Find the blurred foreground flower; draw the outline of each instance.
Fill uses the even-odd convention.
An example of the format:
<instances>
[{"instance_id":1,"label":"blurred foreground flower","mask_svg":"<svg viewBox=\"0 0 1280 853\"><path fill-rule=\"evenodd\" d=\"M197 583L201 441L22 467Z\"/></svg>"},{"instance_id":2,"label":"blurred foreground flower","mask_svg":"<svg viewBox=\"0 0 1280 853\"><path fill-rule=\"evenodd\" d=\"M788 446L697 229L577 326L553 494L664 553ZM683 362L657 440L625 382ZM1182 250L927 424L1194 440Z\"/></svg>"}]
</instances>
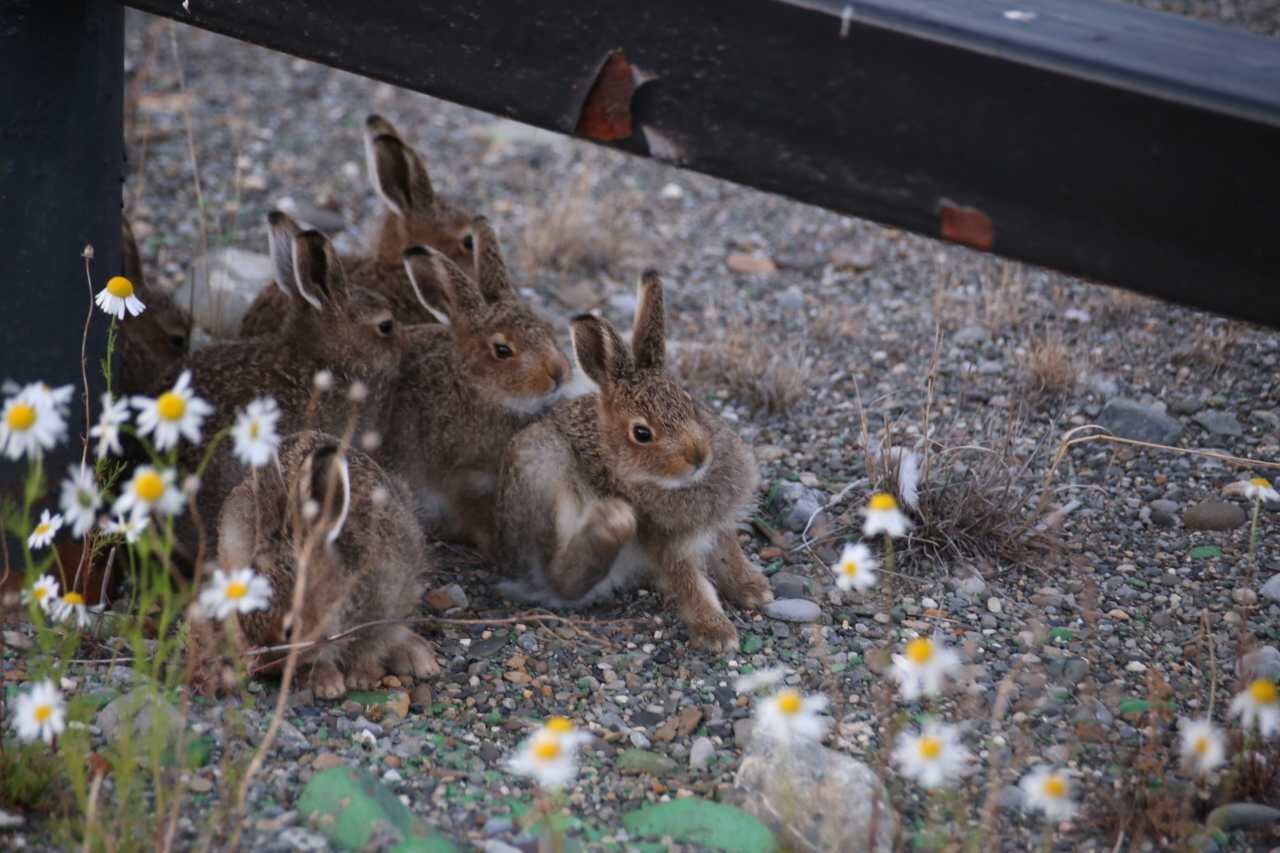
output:
<instances>
[{"instance_id":1,"label":"blurred foreground flower","mask_svg":"<svg viewBox=\"0 0 1280 853\"><path fill-rule=\"evenodd\" d=\"M68 475L61 485L60 507L74 537L81 538L91 529L96 520L96 513L102 502L102 497L98 489L93 471L86 466L74 464L69 467Z\"/></svg>"},{"instance_id":2,"label":"blurred foreground flower","mask_svg":"<svg viewBox=\"0 0 1280 853\"><path fill-rule=\"evenodd\" d=\"M831 724L831 720L821 715L828 703L827 697L822 695L805 696L790 688L784 688L758 704L756 715L756 732L769 739L790 743L816 742L822 739Z\"/></svg>"},{"instance_id":3,"label":"blurred foreground flower","mask_svg":"<svg viewBox=\"0 0 1280 853\"><path fill-rule=\"evenodd\" d=\"M0 449L9 459L34 458L53 448L64 439L67 429L66 421L68 404L73 389L69 385L55 390L41 383L33 383L13 390L14 394L6 401L0 417Z\"/></svg>"},{"instance_id":4,"label":"blurred foreground flower","mask_svg":"<svg viewBox=\"0 0 1280 853\"><path fill-rule=\"evenodd\" d=\"M869 538L883 533L892 538L903 538L912 525L909 519L899 509L897 500L890 494L882 492L871 495L866 508L862 511L865 517L863 528L863 535Z\"/></svg>"},{"instance_id":5,"label":"blurred foreground flower","mask_svg":"<svg viewBox=\"0 0 1280 853\"><path fill-rule=\"evenodd\" d=\"M861 592L875 585L878 563L871 554L870 549L860 544L845 544L839 561L831 567L837 578L837 586L842 590L856 589Z\"/></svg>"},{"instance_id":6,"label":"blurred foreground flower","mask_svg":"<svg viewBox=\"0 0 1280 853\"><path fill-rule=\"evenodd\" d=\"M269 608L272 592L271 582L249 568L244 568L227 573L220 569L216 570L213 577L199 595L199 605L207 616L222 621L233 613L246 613Z\"/></svg>"},{"instance_id":7,"label":"blurred foreground flower","mask_svg":"<svg viewBox=\"0 0 1280 853\"><path fill-rule=\"evenodd\" d=\"M39 739L49 743L65 729L65 703L61 694L52 681L46 680L36 684L28 691L19 695L14 706L15 725L18 738L23 741L33 741Z\"/></svg>"},{"instance_id":8,"label":"blurred foreground flower","mask_svg":"<svg viewBox=\"0 0 1280 853\"><path fill-rule=\"evenodd\" d=\"M154 399L142 396L132 397L131 404L140 411L137 418L139 434L144 435L152 434L156 451L164 451L177 445L180 437L193 444L199 444L201 436L200 429L205 418L215 410L211 405L194 394L190 387L191 372L184 369L173 388Z\"/></svg>"},{"instance_id":9,"label":"blurred foreground flower","mask_svg":"<svg viewBox=\"0 0 1280 853\"><path fill-rule=\"evenodd\" d=\"M38 522L27 539L27 547L33 550L47 547L51 542L63 523L62 515L52 515L48 510L44 510Z\"/></svg>"},{"instance_id":10,"label":"blurred foreground flower","mask_svg":"<svg viewBox=\"0 0 1280 853\"><path fill-rule=\"evenodd\" d=\"M590 734L580 731L566 717L553 717L525 741L507 765L514 774L532 777L541 787L550 790L562 788L573 780L577 771L576 761L578 749L593 738Z\"/></svg>"},{"instance_id":11,"label":"blurred foreground flower","mask_svg":"<svg viewBox=\"0 0 1280 853\"><path fill-rule=\"evenodd\" d=\"M907 642L903 655L893 655L891 674L899 684L902 698L908 702L923 696L934 696L941 692L944 680L949 677L954 678L961 664L960 657L954 650L938 640L918 637Z\"/></svg>"},{"instance_id":12,"label":"blurred foreground flower","mask_svg":"<svg viewBox=\"0 0 1280 853\"><path fill-rule=\"evenodd\" d=\"M255 468L264 466L274 459L280 442L276 427L281 414L275 399L267 397L253 400L238 417L232 432L235 456L243 463Z\"/></svg>"},{"instance_id":13,"label":"blurred foreground flower","mask_svg":"<svg viewBox=\"0 0 1280 853\"><path fill-rule=\"evenodd\" d=\"M51 574L43 574L35 581L29 590L25 590L22 594L22 600L24 604L34 601L44 613L51 613L52 608L58 597L59 583Z\"/></svg>"},{"instance_id":14,"label":"blurred foreground flower","mask_svg":"<svg viewBox=\"0 0 1280 853\"><path fill-rule=\"evenodd\" d=\"M1226 742L1223 733L1208 719L1193 720L1184 718L1180 722L1180 752L1184 766L1198 775L1206 775L1219 767L1225 762Z\"/></svg>"},{"instance_id":15,"label":"blurred foreground flower","mask_svg":"<svg viewBox=\"0 0 1280 853\"><path fill-rule=\"evenodd\" d=\"M129 407L128 400L122 398L114 401L110 393L103 393L102 398L102 410L97 424L90 431L90 436L97 439L96 456L100 459L104 458L110 453L118 456L123 453L120 441L120 427L129 420Z\"/></svg>"},{"instance_id":16,"label":"blurred foreground flower","mask_svg":"<svg viewBox=\"0 0 1280 853\"><path fill-rule=\"evenodd\" d=\"M113 506L113 511L117 516L130 515L135 519L148 517L152 512L167 516L179 514L184 506L183 494L176 486L176 473L171 469L158 469L151 466L139 466L134 472L133 477L125 485Z\"/></svg>"},{"instance_id":17,"label":"blurred foreground flower","mask_svg":"<svg viewBox=\"0 0 1280 853\"><path fill-rule=\"evenodd\" d=\"M1020 787L1024 797L1023 808L1029 811L1042 811L1048 820L1070 820L1077 812L1077 805L1073 798L1073 786L1070 777L1063 771L1043 765L1035 767L1020 780Z\"/></svg>"},{"instance_id":18,"label":"blurred foreground flower","mask_svg":"<svg viewBox=\"0 0 1280 853\"><path fill-rule=\"evenodd\" d=\"M1237 695L1230 704L1229 713L1233 716L1240 716L1243 728L1250 729L1256 725L1262 737L1268 737L1280 730L1280 692L1275 681L1263 677L1251 682L1246 689Z\"/></svg>"},{"instance_id":19,"label":"blurred foreground flower","mask_svg":"<svg viewBox=\"0 0 1280 853\"><path fill-rule=\"evenodd\" d=\"M961 742L957 726L930 722L917 734L903 732L899 734L893 757L902 774L928 789L950 786L956 782L972 756Z\"/></svg>"}]
</instances>

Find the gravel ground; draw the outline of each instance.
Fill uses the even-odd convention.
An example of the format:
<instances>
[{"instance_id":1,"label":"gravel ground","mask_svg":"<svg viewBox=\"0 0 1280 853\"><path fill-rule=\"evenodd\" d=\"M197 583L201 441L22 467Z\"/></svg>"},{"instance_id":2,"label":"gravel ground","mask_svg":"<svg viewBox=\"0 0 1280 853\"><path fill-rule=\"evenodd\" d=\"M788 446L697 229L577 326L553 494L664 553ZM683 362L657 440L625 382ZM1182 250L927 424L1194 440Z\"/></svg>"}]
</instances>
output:
<instances>
[{"instance_id":1,"label":"gravel ground","mask_svg":"<svg viewBox=\"0 0 1280 853\"><path fill-rule=\"evenodd\" d=\"M1016 771L988 779L991 762L1020 769L1036 760L1067 762L1080 772L1086 813L1057 836L1061 849L1112 848L1118 781L1142 738L1142 716L1124 708L1168 682L1179 715L1203 715L1216 669L1219 715L1235 683L1237 638L1248 630L1263 644L1280 645L1280 602L1257 592L1279 568L1274 507L1262 512L1256 573L1249 568L1247 508L1220 493L1239 473L1216 459L1097 443L1079 445L1049 469L1065 431L1098 421L1133 435L1260 460L1280 460L1280 345L1273 333L1101 288L495 119L490 116L191 29L176 30L186 90L179 89L169 24L130 13L128 51L133 99L127 207L152 276L174 287L206 246L262 250L262 216L287 196L350 248L378 203L366 185L359 129L368 111L384 113L426 154L437 188L491 217L536 302L557 318L594 307L627 324L637 270L651 264L665 271L677 360L692 384L755 446L762 470L761 520L741 537L781 597L818 602L817 621L796 624L737 612L742 651L722 657L690 652L683 629L650 593L591 611L575 626L519 622L442 625L436 638L448 673L430 684L388 683L387 693L331 704L296 695L281 741L255 784L246 847L259 850L324 849L329 842L299 819L295 801L309 777L328 766L361 765L383 780L418 815L455 840L499 850L531 845L512 818L511 802L530 799L530 788L501 769L532 721L567 713L598 735L569 801L573 813L616 838L624 811L687 792L728 800L750 730L750 705L731 689L736 675L780 663L792 667L796 684L837 697L831 746L874 765L882 731L873 707L885 646L917 632L943 631L964 650L973 687L934 710L968 723L966 740L983 761L960 790L974 815L990 790L999 802L1003 848L1034 848L1040 829L1017 811ZM962 485L980 474L998 494L970 537L928 522L903 555L893 601L840 594L825 566L856 526L874 442L914 445L928 424L935 443L928 492L939 517L968 500ZM442 547L441 605L453 620L505 620L518 610L497 595L489 568L470 554ZM218 739L214 761L195 775L197 793L179 831L188 842L207 822L217 789L221 738L225 702L198 706L196 721ZM1280 34L1277 3L1150 3ZM892 785L893 801L910 835L930 811L911 786ZM1003 733L992 731L991 698L1008 675L1011 702ZM127 690L129 671L86 673L87 688ZM184 108L196 138L204 228L187 150ZM1007 533L1029 518L1050 548L1034 548ZM620 760L628 748L652 753L645 773ZM261 682L254 706L268 708L277 685ZM46 842L40 828L13 838L38 848ZM816 517L805 540L803 523L851 484L855 486ZM1030 514L1047 483L1047 516ZM1252 659L1280 671L1280 653ZM1202 618L1218 642L1204 644Z\"/></svg>"}]
</instances>

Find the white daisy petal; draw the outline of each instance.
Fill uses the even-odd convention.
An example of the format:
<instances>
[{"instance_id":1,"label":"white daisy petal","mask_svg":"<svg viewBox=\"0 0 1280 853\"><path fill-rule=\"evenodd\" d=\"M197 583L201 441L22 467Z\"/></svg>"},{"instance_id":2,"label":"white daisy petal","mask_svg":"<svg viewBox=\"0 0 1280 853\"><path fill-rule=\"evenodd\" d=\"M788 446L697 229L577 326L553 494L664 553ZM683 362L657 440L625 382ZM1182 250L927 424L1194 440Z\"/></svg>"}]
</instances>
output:
<instances>
[{"instance_id":1,"label":"white daisy petal","mask_svg":"<svg viewBox=\"0 0 1280 853\"><path fill-rule=\"evenodd\" d=\"M238 418L232 430L235 454L241 462L254 468L265 466L275 458L279 446L280 438L277 432L277 424L281 413L275 400L271 398L261 398L251 402Z\"/></svg>"},{"instance_id":2,"label":"white daisy petal","mask_svg":"<svg viewBox=\"0 0 1280 853\"><path fill-rule=\"evenodd\" d=\"M53 389L42 383L32 383L17 389L6 401L0 416L0 449L7 458L14 460L24 457L35 458L52 449L66 437L70 386Z\"/></svg>"},{"instance_id":3,"label":"white daisy petal","mask_svg":"<svg viewBox=\"0 0 1280 853\"><path fill-rule=\"evenodd\" d=\"M19 740L26 741L42 740L48 743L65 730L65 702L60 692L51 680L46 680L36 684L29 690L20 694L14 704L14 722Z\"/></svg>"},{"instance_id":4,"label":"white daisy petal","mask_svg":"<svg viewBox=\"0 0 1280 853\"><path fill-rule=\"evenodd\" d=\"M129 404L127 399L114 400L109 393L103 393L102 398L102 409L98 423L90 430L90 436L98 440L95 451L97 458L101 459L110 454L120 456L123 452L120 440L120 427L128 421L129 413Z\"/></svg>"},{"instance_id":5,"label":"white daisy petal","mask_svg":"<svg viewBox=\"0 0 1280 853\"><path fill-rule=\"evenodd\" d=\"M1242 726L1247 729L1257 728L1262 737L1268 737L1280 731L1280 691L1275 680L1259 678L1254 680L1233 699L1229 707L1229 715L1240 717Z\"/></svg>"},{"instance_id":6,"label":"white daisy petal","mask_svg":"<svg viewBox=\"0 0 1280 853\"><path fill-rule=\"evenodd\" d=\"M94 525L98 508L102 505L102 497L98 489L93 471L87 467L73 464L69 468L68 476L61 484L60 504L65 522L69 525L73 536L81 539Z\"/></svg>"},{"instance_id":7,"label":"white daisy petal","mask_svg":"<svg viewBox=\"0 0 1280 853\"><path fill-rule=\"evenodd\" d=\"M902 538L912 526L910 520L899 509L897 500L889 493L876 493L870 498L867 507L862 511L865 517L863 528L863 535L869 538L883 534L893 538Z\"/></svg>"},{"instance_id":8,"label":"white daisy petal","mask_svg":"<svg viewBox=\"0 0 1280 853\"><path fill-rule=\"evenodd\" d=\"M146 517L154 513L164 516L180 515L185 505L184 497L175 484L176 474L172 469L160 469L150 466L139 466L122 489L113 506L113 513L118 516L130 515L136 518Z\"/></svg>"},{"instance_id":9,"label":"white daisy petal","mask_svg":"<svg viewBox=\"0 0 1280 853\"><path fill-rule=\"evenodd\" d=\"M777 741L803 743L821 741L833 721L822 715L827 705L827 697L820 695L803 695L791 688L784 688L757 704L755 730L760 736Z\"/></svg>"},{"instance_id":10,"label":"white daisy petal","mask_svg":"<svg viewBox=\"0 0 1280 853\"><path fill-rule=\"evenodd\" d=\"M229 573L219 569L215 570L214 576L200 593L199 605L208 618L224 621L233 613L248 613L269 608L272 595L272 587L270 581L249 568L242 568Z\"/></svg>"},{"instance_id":11,"label":"white daisy petal","mask_svg":"<svg viewBox=\"0 0 1280 853\"><path fill-rule=\"evenodd\" d=\"M1204 775L1212 772L1225 763L1226 749L1226 740L1224 734L1208 719L1193 720L1184 718L1180 722L1180 753L1184 766L1195 774Z\"/></svg>"},{"instance_id":12,"label":"white daisy petal","mask_svg":"<svg viewBox=\"0 0 1280 853\"><path fill-rule=\"evenodd\" d=\"M34 601L44 613L50 614L58 599L59 583L51 574L44 574L39 577L28 590L22 591L22 603L27 604Z\"/></svg>"},{"instance_id":13,"label":"white daisy petal","mask_svg":"<svg viewBox=\"0 0 1280 853\"><path fill-rule=\"evenodd\" d=\"M33 529L27 540L27 547L33 550L44 548L50 545L63 523L63 517L59 514L51 514L48 510L44 510L39 520Z\"/></svg>"},{"instance_id":14,"label":"white daisy petal","mask_svg":"<svg viewBox=\"0 0 1280 853\"><path fill-rule=\"evenodd\" d=\"M104 312L118 320L123 320L127 313L132 316L138 316L145 310L145 306L136 296L133 283L123 276L113 276L107 283L103 289L96 294L95 302Z\"/></svg>"},{"instance_id":15,"label":"white daisy petal","mask_svg":"<svg viewBox=\"0 0 1280 853\"><path fill-rule=\"evenodd\" d=\"M1078 809L1073 797L1074 789L1073 779L1064 771L1042 765L1035 768L1026 774L1019 783L1023 796L1023 806L1025 810L1043 812L1046 818L1052 821L1070 820Z\"/></svg>"},{"instance_id":16,"label":"white daisy petal","mask_svg":"<svg viewBox=\"0 0 1280 853\"><path fill-rule=\"evenodd\" d=\"M132 398L131 405L138 410L137 422L140 435L151 435L156 450L164 451L177 445L181 437L190 443L198 444L200 440L200 428L204 421L213 411L213 407L193 393L190 387L191 371L183 371L174 387L155 398L136 396Z\"/></svg>"},{"instance_id":17,"label":"white daisy petal","mask_svg":"<svg viewBox=\"0 0 1280 853\"><path fill-rule=\"evenodd\" d=\"M918 733L903 732L899 734L893 758L901 773L927 789L951 786L957 782L972 757L970 753L961 742L958 727L930 722Z\"/></svg>"},{"instance_id":18,"label":"white daisy petal","mask_svg":"<svg viewBox=\"0 0 1280 853\"><path fill-rule=\"evenodd\" d=\"M554 717L541 727L521 745L516 754L508 762L508 769L515 774L532 777L543 788L554 790L567 786L576 775L577 769L576 761L578 749L592 739L590 735L575 728L570 721L562 717Z\"/></svg>"},{"instance_id":19,"label":"white daisy petal","mask_svg":"<svg viewBox=\"0 0 1280 853\"><path fill-rule=\"evenodd\" d=\"M955 677L961 664L959 656L955 651L940 640L917 637L907 642L903 655L893 655L891 675L899 684L899 693L905 701L912 701L923 696L934 696L941 693L946 679Z\"/></svg>"},{"instance_id":20,"label":"white daisy petal","mask_svg":"<svg viewBox=\"0 0 1280 853\"><path fill-rule=\"evenodd\" d=\"M836 576L837 586L843 590L855 589L862 592L876 584L877 580L876 570L880 567L878 561L873 557L869 548L863 544L846 544L837 563L830 567Z\"/></svg>"}]
</instances>

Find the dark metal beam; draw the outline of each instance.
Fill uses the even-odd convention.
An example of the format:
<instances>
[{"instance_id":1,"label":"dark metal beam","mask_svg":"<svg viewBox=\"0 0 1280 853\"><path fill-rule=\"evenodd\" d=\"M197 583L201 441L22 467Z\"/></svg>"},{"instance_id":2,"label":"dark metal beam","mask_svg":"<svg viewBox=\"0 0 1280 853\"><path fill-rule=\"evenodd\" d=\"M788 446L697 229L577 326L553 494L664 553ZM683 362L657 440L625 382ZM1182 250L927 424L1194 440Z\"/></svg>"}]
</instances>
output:
<instances>
[{"instance_id":1,"label":"dark metal beam","mask_svg":"<svg viewBox=\"0 0 1280 853\"><path fill-rule=\"evenodd\" d=\"M93 270L99 287L120 270L121 198L123 170L123 9L116 4L81 0L0 0L0 229L0 287L3 309L0 319L0 378L81 387L80 341L89 299L81 250L89 243L96 249ZM90 379L99 387L97 363L105 348L106 319L100 314L95 318L88 347ZM0 463L0 494L12 495L16 465ZM70 421L73 438L84 432L83 400L78 392ZM45 468L55 481L65 474L60 453Z\"/></svg>"},{"instance_id":2,"label":"dark metal beam","mask_svg":"<svg viewBox=\"0 0 1280 853\"><path fill-rule=\"evenodd\" d=\"M1280 327L1280 253L1275 206L1280 194L1280 41L1102 0L947 0L863 0L757 0L723 3L682 0L470 0L466 3L417 0L193 0L189 16L175 0L128 0L129 5L563 133L574 133L800 200L1219 312Z\"/></svg>"}]
</instances>

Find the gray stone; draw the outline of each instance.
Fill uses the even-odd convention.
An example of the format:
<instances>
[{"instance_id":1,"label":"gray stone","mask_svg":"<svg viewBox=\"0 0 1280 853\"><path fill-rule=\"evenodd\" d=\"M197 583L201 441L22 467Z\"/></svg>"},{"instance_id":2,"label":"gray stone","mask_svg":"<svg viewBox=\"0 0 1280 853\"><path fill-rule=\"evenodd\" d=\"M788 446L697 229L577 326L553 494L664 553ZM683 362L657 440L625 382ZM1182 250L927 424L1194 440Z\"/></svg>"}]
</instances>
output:
<instances>
[{"instance_id":1,"label":"gray stone","mask_svg":"<svg viewBox=\"0 0 1280 853\"><path fill-rule=\"evenodd\" d=\"M174 290L173 299L179 306L191 308L195 325L215 338L235 336L243 317L261 289L274 279L274 267L269 256L240 249L228 247L211 251L194 260L190 277Z\"/></svg>"},{"instance_id":2,"label":"gray stone","mask_svg":"<svg viewBox=\"0 0 1280 853\"><path fill-rule=\"evenodd\" d=\"M181 719L176 710L151 687L142 686L116 698L98 712L95 721L107 742L116 742L123 734L125 721L130 721L132 734L136 741L149 741L153 732L162 731L165 742L175 742L181 730Z\"/></svg>"},{"instance_id":3,"label":"gray stone","mask_svg":"<svg viewBox=\"0 0 1280 853\"><path fill-rule=\"evenodd\" d=\"M770 579L775 595L779 598L802 598L807 592L807 580L801 576L785 572L779 572Z\"/></svg>"},{"instance_id":4,"label":"gray stone","mask_svg":"<svg viewBox=\"0 0 1280 853\"><path fill-rule=\"evenodd\" d=\"M1202 402L1199 398L1179 396L1173 399L1169 404L1169 410L1175 414L1180 415L1193 415L1202 409Z\"/></svg>"},{"instance_id":5,"label":"gray stone","mask_svg":"<svg viewBox=\"0 0 1280 853\"><path fill-rule=\"evenodd\" d=\"M735 745L744 750L750 743L752 739L754 731L754 720L750 718L742 718L734 721L733 726Z\"/></svg>"},{"instance_id":6,"label":"gray stone","mask_svg":"<svg viewBox=\"0 0 1280 853\"><path fill-rule=\"evenodd\" d=\"M715 751L714 743L707 737L703 736L696 739L691 746L689 756L689 762L691 770L698 771L704 770L708 765Z\"/></svg>"},{"instance_id":7,"label":"gray stone","mask_svg":"<svg viewBox=\"0 0 1280 853\"><path fill-rule=\"evenodd\" d=\"M1205 823L1211 828L1223 831L1229 831L1239 829L1249 829L1280 825L1280 809L1253 803L1231 803L1212 810Z\"/></svg>"},{"instance_id":8,"label":"gray stone","mask_svg":"<svg viewBox=\"0 0 1280 853\"><path fill-rule=\"evenodd\" d=\"M531 631L527 631L518 635L517 644L523 650L529 652L537 652L539 645L536 635Z\"/></svg>"},{"instance_id":9,"label":"gray stone","mask_svg":"<svg viewBox=\"0 0 1280 853\"><path fill-rule=\"evenodd\" d=\"M322 835L306 827L296 826L284 830L277 837L280 848L293 851L327 851L331 849L327 839Z\"/></svg>"},{"instance_id":10,"label":"gray stone","mask_svg":"<svg viewBox=\"0 0 1280 853\"><path fill-rule=\"evenodd\" d=\"M1272 576L1261 588L1260 594L1275 601L1280 602L1280 574Z\"/></svg>"},{"instance_id":11,"label":"gray stone","mask_svg":"<svg viewBox=\"0 0 1280 853\"><path fill-rule=\"evenodd\" d=\"M1097 419L1098 424L1117 436L1133 440L1164 444L1171 444L1180 436L1183 428L1179 421L1156 409L1125 398L1113 398L1107 402Z\"/></svg>"},{"instance_id":12,"label":"gray stone","mask_svg":"<svg viewBox=\"0 0 1280 853\"><path fill-rule=\"evenodd\" d=\"M1233 414L1218 410L1206 410L1195 415L1193 420L1208 432L1218 435L1239 436L1243 435L1244 431L1243 427Z\"/></svg>"},{"instance_id":13,"label":"gray stone","mask_svg":"<svg viewBox=\"0 0 1280 853\"><path fill-rule=\"evenodd\" d=\"M332 237L346 228L346 221L341 212L320 207L305 199L284 196L278 199L276 204L277 208L290 215L305 229L311 228L322 232Z\"/></svg>"},{"instance_id":14,"label":"gray stone","mask_svg":"<svg viewBox=\"0 0 1280 853\"><path fill-rule=\"evenodd\" d=\"M1151 512L1151 519L1154 524L1165 527L1173 527L1177 525L1177 514L1180 505L1175 501L1159 499L1151 502L1150 506Z\"/></svg>"},{"instance_id":15,"label":"gray stone","mask_svg":"<svg viewBox=\"0 0 1280 853\"><path fill-rule=\"evenodd\" d=\"M1218 531L1235 529L1246 523L1246 512L1236 504L1215 500L1205 500L1186 510L1183 515L1183 526L1192 530Z\"/></svg>"},{"instance_id":16,"label":"gray stone","mask_svg":"<svg viewBox=\"0 0 1280 853\"><path fill-rule=\"evenodd\" d=\"M1280 649L1270 645L1266 645L1255 648L1241 657L1237 662L1237 673L1245 682L1260 678L1275 680L1280 680Z\"/></svg>"},{"instance_id":17,"label":"gray stone","mask_svg":"<svg viewBox=\"0 0 1280 853\"><path fill-rule=\"evenodd\" d=\"M629 317L634 315L637 305L637 297L628 291L611 296L608 300L608 305L610 312Z\"/></svg>"},{"instance_id":18,"label":"gray stone","mask_svg":"<svg viewBox=\"0 0 1280 853\"><path fill-rule=\"evenodd\" d=\"M985 582L980 576L975 575L971 575L959 581L958 590L960 594L971 600L980 600L988 588Z\"/></svg>"},{"instance_id":19,"label":"gray stone","mask_svg":"<svg viewBox=\"0 0 1280 853\"><path fill-rule=\"evenodd\" d=\"M779 292L777 296L777 301L780 308L791 311L799 311L805 309L805 301L804 292L798 287L794 285Z\"/></svg>"},{"instance_id":20,"label":"gray stone","mask_svg":"<svg viewBox=\"0 0 1280 853\"><path fill-rule=\"evenodd\" d=\"M774 831L784 849L839 850L867 850L873 821L878 830L871 848L878 853L891 851L897 828L897 817L885 788L872 768L850 757L817 744L784 745L765 737L753 742L738 771L735 784L742 794L742 807L765 822Z\"/></svg>"},{"instance_id":21,"label":"gray stone","mask_svg":"<svg viewBox=\"0 0 1280 853\"><path fill-rule=\"evenodd\" d=\"M391 752L402 759L410 759L419 756L425 747L425 739L420 737L415 737L411 736L402 738L392 747Z\"/></svg>"},{"instance_id":22,"label":"gray stone","mask_svg":"<svg viewBox=\"0 0 1280 853\"><path fill-rule=\"evenodd\" d=\"M806 599L794 598L774 599L764 605L764 613L771 618L787 622L808 623L817 621L821 615L821 608L814 602Z\"/></svg>"},{"instance_id":23,"label":"gray stone","mask_svg":"<svg viewBox=\"0 0 1280 853\"><path fill-rule=\"evenodd\" d=\"M286 720L282 720L276 736L276 747L288 753L299 753L309 748L310 744L305 735L295 726Z\"/></svg>"},{"instance_id":24,"label":"gray stone","mask_svg":"<svg viewBox=\"0 0 1280 853\"><path fill-rule=\"evenodd\" d=\"M482 846L483 853L522 853L522 848L515 847L497 839L487 839Z\"/></svg>"},{"instance_id":25,"label":"gray stone","mask_svg":"<svg viewBox=\"0 0 1280 853\"><path fill-rule=\"evenodd\" d=\"M968 346L986 342L989 338L989 334L982 326L970 325L958 329L951 337L952 342L961 346Z\"/></svg>"},{"instance_id":26,"label":"gray stone","mask_svg":"<svg viewBox=\"0 0 1280 853\"><path fill-rule=\"evenodd\" d=\"M826 498L822 493L797 482L783 482L775 488L771 497L771 508L779 517L783 526L793 532L802 532L811 518L825 506Z\"/></svg>"},{"instance_id":27,"label":"gray stone","mask_svg":"<svg viewBox=\"0 0 1280 853\"><path fill-rule=\"evenodd\" d=\"M23 826L25 822L25 818L21 814L13 813L0 809L0 829L11 829Z\"/></svg>"}]
</instances>

